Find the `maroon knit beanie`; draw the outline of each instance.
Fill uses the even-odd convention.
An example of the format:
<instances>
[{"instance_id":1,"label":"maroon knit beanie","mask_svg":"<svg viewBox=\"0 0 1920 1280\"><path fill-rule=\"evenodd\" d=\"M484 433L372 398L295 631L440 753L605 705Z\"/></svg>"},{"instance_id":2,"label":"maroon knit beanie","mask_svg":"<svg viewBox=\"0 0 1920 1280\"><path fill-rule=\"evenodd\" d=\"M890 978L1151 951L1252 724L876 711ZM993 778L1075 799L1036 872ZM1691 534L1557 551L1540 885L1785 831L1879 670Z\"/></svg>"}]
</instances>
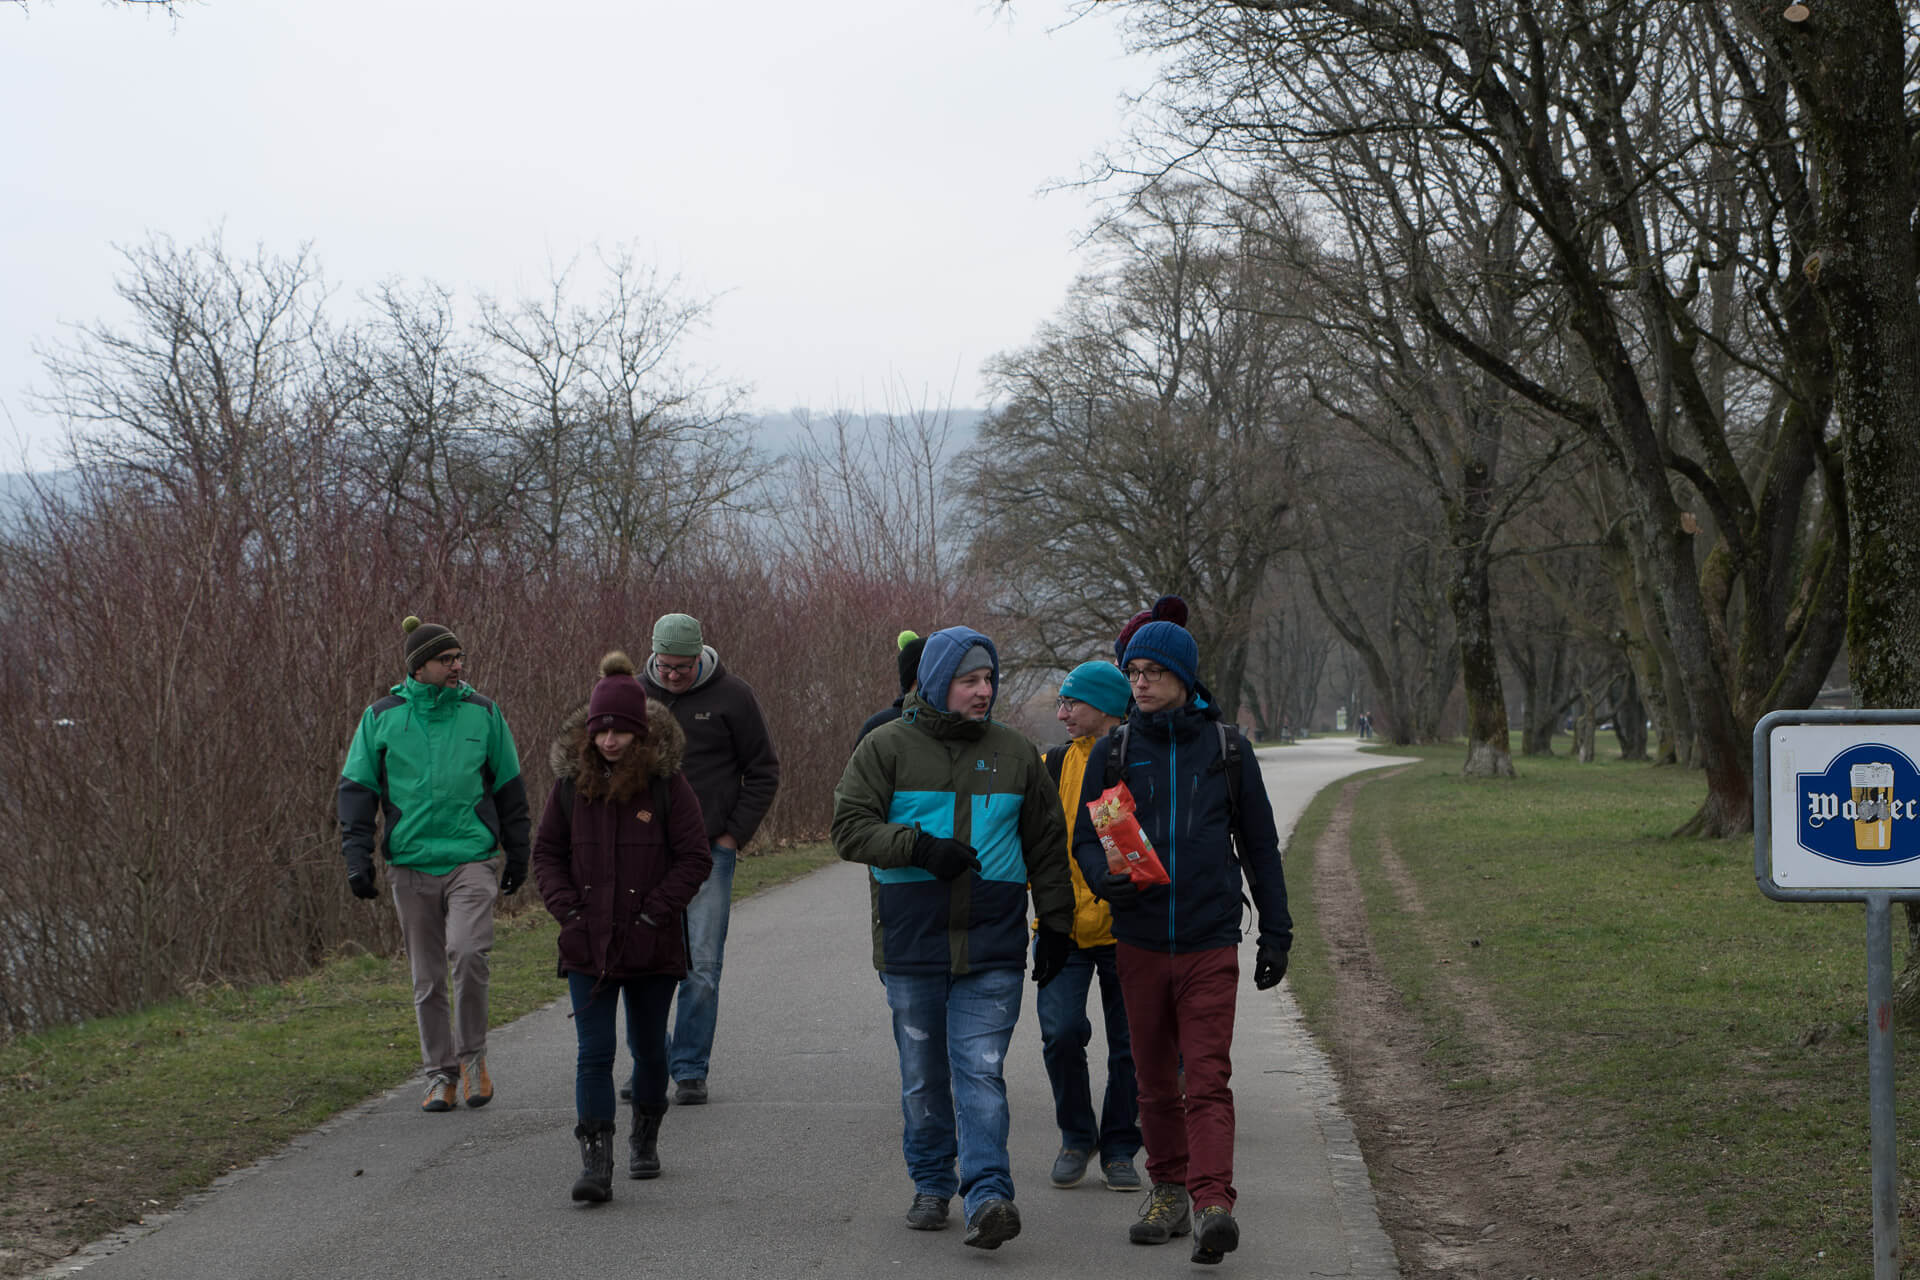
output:
<instances>
[{"instance_id":1,"label":"maroon knit beanie","mask_svg":"<svg viewBox=\"0 0 1920 1280\"><path fill-rule=\"evenodd\" d=\"M633 732L643 739L647 733L647 695L634 674L636 668L624 652L616 651L605 656L599 664L602 676L593 689L589 704L588 730L591 735L607 730Z\"/></svg>"}]
</instances>

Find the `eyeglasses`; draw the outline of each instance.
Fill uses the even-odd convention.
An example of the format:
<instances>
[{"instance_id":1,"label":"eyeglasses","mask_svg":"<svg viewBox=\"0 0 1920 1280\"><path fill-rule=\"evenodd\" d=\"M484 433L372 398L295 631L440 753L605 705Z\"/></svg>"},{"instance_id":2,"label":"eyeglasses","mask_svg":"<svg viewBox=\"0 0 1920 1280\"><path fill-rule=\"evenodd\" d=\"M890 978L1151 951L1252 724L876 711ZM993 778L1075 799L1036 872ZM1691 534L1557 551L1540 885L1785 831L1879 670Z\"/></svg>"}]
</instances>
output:
<instances>
[{"instance_id":1,"label":"eyeglasses","mask_svg":"<svg viewBox=\"0 0 1920 1280\"><path fill-rule=\"evenodd\" d=\"M680 663L671 663L655 659L656 670L664 674L681 675L690 674L696 670L698 665L698 661L691 661Z\"/></svg>"},{"instance_id":2,"label":"eyeglasses","mask_svg":"<svg viewBox=\"0 0 1920 1280\"><path fill-rule=\"evenodd\" d=\"M1153 664L1142 664L1126 668L1124 674L1130 683L1156 682L1170 674L1168 669Z\"/></svg>"},{"instance_id":3,"label":"eyeglasses","mask_svg":"<svg viewBox=\"0 0 1920 1280\"><path fill-rule=\"evenodd\" d=\"M464 652L455 652L436 655L432 660L450 666L463 663L465 658Z\"/></svg>"},{"instance_id":4,"label":"eyeglasses","mask_svg":"<svg viewBox=\"0 0 1920 1280\"><path fill-rule=\"evenodd\" d=\"M1062 695L1055 698L1055 706L1057 710L1069 709L1081 705L1080 700L1070 697Z\"/></svg>"}]
</instances>

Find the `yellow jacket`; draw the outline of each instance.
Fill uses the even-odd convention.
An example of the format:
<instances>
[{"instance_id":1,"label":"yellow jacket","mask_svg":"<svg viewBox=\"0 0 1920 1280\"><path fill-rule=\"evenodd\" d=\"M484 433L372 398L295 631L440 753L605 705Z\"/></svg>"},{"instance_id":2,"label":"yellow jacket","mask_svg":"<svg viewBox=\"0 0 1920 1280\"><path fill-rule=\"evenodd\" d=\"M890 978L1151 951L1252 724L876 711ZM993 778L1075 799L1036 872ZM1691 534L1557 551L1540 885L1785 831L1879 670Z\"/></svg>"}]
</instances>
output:
<instances>
[{"instance_id":1,"label":"yellow jacket","mask_svg":"<svg viewBox=\"0 0 1920 1280\"><path fill-rule=\"evenodd\" d=\"M1069 864L1075 900L1073 939L1076 946L1082 948L1114 945L1111 913L1105 902L1093 896L1075 859L1069 858ZM1093 747L1102 735L1095 734L1072 740L1061 761L1059 792L1065 815L1070 848L1077 820L1090 820L1080 808L1079 801L1086 765Z\"/></svg>"}]
</instances>

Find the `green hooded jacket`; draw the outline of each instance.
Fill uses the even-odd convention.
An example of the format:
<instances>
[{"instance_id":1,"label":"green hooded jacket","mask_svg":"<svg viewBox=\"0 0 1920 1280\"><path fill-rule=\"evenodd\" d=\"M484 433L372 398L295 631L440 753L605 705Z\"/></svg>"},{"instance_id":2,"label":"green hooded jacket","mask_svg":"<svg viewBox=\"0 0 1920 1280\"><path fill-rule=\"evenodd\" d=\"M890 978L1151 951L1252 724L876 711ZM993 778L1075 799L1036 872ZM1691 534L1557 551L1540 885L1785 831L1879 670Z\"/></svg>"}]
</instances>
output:
<instances>
[{"instance_id":1,"label":"green hooded jacket","mask_svg":"<svg viewBox=\"0 0 1920 1280\"><path fill-rule=\"evenodd\" d=\"M504 847L509 868L525 869L530 853L529 809L515 744L500 708L465 683L447 689L408 678L365 710L350 745L336 794L348 873L372 872L377 812L383 827L380 848L389 863L440 876L465 863L487 860Z\"/></svg>"}]
</instances>

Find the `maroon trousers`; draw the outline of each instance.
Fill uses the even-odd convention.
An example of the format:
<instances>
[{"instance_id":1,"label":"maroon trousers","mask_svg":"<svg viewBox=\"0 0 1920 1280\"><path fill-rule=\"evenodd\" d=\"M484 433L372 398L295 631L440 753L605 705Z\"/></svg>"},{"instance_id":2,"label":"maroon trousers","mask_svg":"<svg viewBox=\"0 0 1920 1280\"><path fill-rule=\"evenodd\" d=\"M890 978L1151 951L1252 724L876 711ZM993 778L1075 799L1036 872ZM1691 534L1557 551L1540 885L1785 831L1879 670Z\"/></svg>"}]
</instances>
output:
<instances>
[{"instance_id":1,"label":"maroon trousers","mask_svg":"<svg viewBox=\"0 0 1920 1280\"><path fill-rule=\"evenodd\" d=\"M1175 1183L1188 1189L1194 1210L1216 1204L1231 1210L1237 1200L1232 1178L1235 1121L1230 1058L1238 985L1238 948L1226 947L1176 956L1117 944L1118 971L1132 1041L1147 1171L1153 1183Z\"/></svg>"}]
</instances>

